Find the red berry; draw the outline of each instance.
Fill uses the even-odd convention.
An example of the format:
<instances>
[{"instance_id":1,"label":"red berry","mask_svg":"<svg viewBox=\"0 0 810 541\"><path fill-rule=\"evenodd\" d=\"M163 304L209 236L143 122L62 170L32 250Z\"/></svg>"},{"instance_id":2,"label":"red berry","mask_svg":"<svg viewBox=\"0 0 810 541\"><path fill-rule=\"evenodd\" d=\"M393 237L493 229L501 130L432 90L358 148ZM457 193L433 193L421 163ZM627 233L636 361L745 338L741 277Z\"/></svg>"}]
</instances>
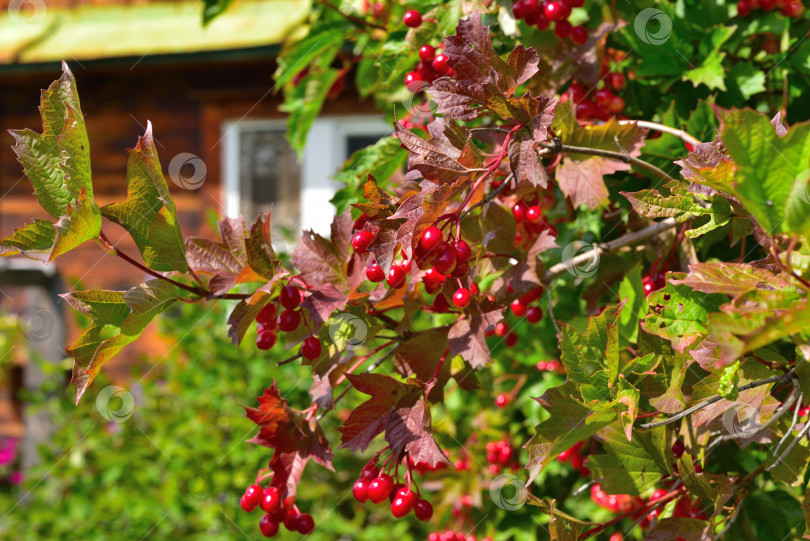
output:
<instances>
[{"instance_id":1,"label":"red berry","mask_svg":"<svg viewBox=\"0 0 810 541\"><path fill-rule=\"evenodd\" d=\"M495 401L495 405L499 408L504 408L508 405L510 401L510 396L506 393L502 393L497 395Z\"/></svg>"},{"instance_id":2,"label":"red berry","mask_svg":"<svg viewBox=\"0 0 810 541\"><path fill-rule=\"evenodd\" d=\"M279 491L276 487L269 487L263 491L261 503L261 508L267 513L274 513L280 509L282 503Z\"/></svg>"},{"instance_id":3,"label":"red berry","mask_svg":"<svg viewBox=\"0 0 810 541\"><path fill-rule=\"evenodd\" d=\"M443 243L439 249L438 247L438 255L434 263L434 266L439 273L446 275L452 273L456 266L457 262L456 249L448 243Z\"/></svg>"},{"instance_id":4,"label":"red berry","mask_svg":"<svg viewBox=\"0 0 810 541\"><path fill-rule=\"evenodd\" d=\"M369 481L367 478L360 478L354 483L353 488L353 495L356 500L362 503L368 500L369 494L368 495Z\"/></svg>"},{"instance_id":5,"label":"red berry","mask_svg":"<svg viewBox=\"0 0 810 541\"><path fill-rule=\"evenodd\" d=\"M262 325L274 327L276 322L275 320L276 316L276 309L274 304L270 303L265 305L256 317L257 322Z\"/></svg>"},{"instance_id":6,"label":"red berry","mask_svg":"<svg viewBox=\"0 0 810 541\"><path fill-rule=\"evenodd\" d=\"M291 310L297 308L301 301L301 295L299 290L295 286L287 285L282 288L279 297L280 304L286 308Z\"/></svg>"},{"instance_id":7,"label":"red berry","mask_svg":"<svg viewBox=\"0 0 810 541\"><path fill-rule=\"evenodd\" d=\"M424 62L432 62L435 57L435 48L430 45L423 45L419 50L419 55L420 59Z\"/></svg>"},{"instance_id":8,"label":"red berry","mask_svg":"<svg viewBox=\"0 0 810 541\"><path fill-rule=\"evenodd\" d=\"M299 326L301 318L299 311L286 309L279 314L278 326L281 331L290 332L294 330Z\"/></svg>"},{"instance_id":9,"label":"red berry","mask_svg":"<svg viewBox=\"0 0 810 541\"><path fill-rule=\"evenodd\" d=\"M397 518L401 518L405 516L410 512L413 507L413 503L412 499L405 498L398 495L391 504L391 511L393 515Z\"/></svg>"},{"instance_id":10,"label":"red berry","mask_svg":"<svg viewBox=\"0 0 810 541\"><path fill-rule=\"evenodd\" d=\"M314 360L320 357L322 350L322 346L319 340L315 336L310 336L304 340L301 350L302 355L309 360Z\"/></svg>"},{"instance_id":11,"label":"red berry","mask_svg":"<svg viewBox=\"0 0 810 541\"><path fill-rule=\"evenodd\" d=\"M370 244L374 238L374 234L369 231L364 230L362 231L358 231L353 237L351 243L354 250L358 253L366 253Z\"/></svg>"},{"instance_id":12,"label":"red berry","mask_svg":"<svg viewBox=\"0 0 810 541\"><path fill-rule=\"evenodd\" d=\"M393 264L390 269L387 277L386 282L390 288L398 289L404 286L406 282L406 271L401 265L397 264Z\"/></svg>"},{"instance_id":13,"label":"red berry","mask_svg":"<svg viewBox=\"0 0 810 541\"><path fill-rule=\"evenodd\" d=\"M521 201L514 205L512 210L514 218L517 222L521 222L525 219L528 208L526 204Z\"/></svg>"},{"instance_id":14,"label":"red berry","mask_svg":"<svg viewBox=\"0 0 810 541\"><path fill-rule=\"evenodd\" d=\"M240 505L242 509L246 512L251 512L256 509L257 505L251 505L251 504L248 500L245 495L243 495L240 500Z\"/></svg>"},{"instance_id":15,"label":"red berry","mask_svg":"<svg viewBox=\"0 0 810 541\"><path fill-rule=\"evenodd\" d=\"M674 454L676 458L680 458L683 454L685 450L685 447L683 442L681 439L677 439L679 440L676 440L672 447L673 454Z\"/></svg>"},{"instance_id":16,"label":"red berry","mask_svg":"<svg viewBox=\"0 0 810 541\"><path fill-rule=\"evenodd\" d=\"M279 529L279 524L273 521L271 515L266 514L261 517L259 524L262 535L269 538L274 536L278 533Z\"/></svg>"},{"instance_id":17,"label":"red berry","mask_svg":"<svg viewBox=\"0 0 810 541\"><path fill-rule=\"evenodd\" d=\"M605 87L597 90L594 97L597 104L602 107L606 107L609 106L610 102L614 95L610 89Z\"/></svg>"},{"instance_id":18,"label":"red berry","mask_svg":"<svg viewBox=\"0 0 810 541\"><path fill-rule=\"evenodd\" d=\"M546 17L541 10L536 17L535 26L541 31L547 30L551 26L551 21Z\"/></svg>"},{"instance_id":19,"label":"red berry","mask_svg":"<svg viewBox=\"0 0 810 541\"><path fill-rule=\"evenodd\" d=\"M505 336L509 331L509 325L504 321L500 321L495 326L495 335L499 337Z\"/></svg>"},{"instance_id":20,"label":"red berry","mask_svg":"<svg viewBox=\"0 0 810 541\"><path fill-rule=\"evenodd\" d=\"M432 81L436 79L437 75L433 69L431 62L419 62L416 67L416 71L420 76L422 80L427 81Z\"/></svg>"},{"instance_id":21,"label":"red berry","mask_svg":"<svg viewBox=\"0 0 810 541\"><path fill-rule=\"evenodd\" d=\"M369 281L376 283L381 282L385 279L385 273L382 268L376 263L372 263L366 270L366 275Z\"/></svg>"},{"instance_id":22,"label":"red berry","mask_svg":"<svg viewBox=\"0 0 810 541\"><path fill-rule=\"evenodd\" d=\"M608 108L611 113L616 114L620 113L625 107L625 100L619 96L613 95L608 105Z\"/></svg>"},{"instance_id":23,"label":"red berry","mask_svg":"<svg viewBox=\"0 0 810 541\"><path fill-rule=\"evenodd\" d=\"M514 333L510 332L505 336L504 341L505 345L510 348L517 344L518 340L518 336Z\"/></svg>"},{"instance_id":24,"label":"red berry","mask_svg":"<svg viewBox=\"0 0 810 541\"><path fill-rule=\"evenodd\" d=\"M624 89L626 81L625 77L623 73L611 73L608 80L611 87L616 91L620 91Z\"/></svg>"},{"instance_id":25,"label":"red berry","mask_svg":"<svg viewBox=\"0 0 810 541\"><path fill-rule=\"evenodd\" d=\"M429 521L433 515L433 509L432 505L427 500L419 499L416 503L414 507L415 514L418 520L425 522Z\"/></svg>"},{"instance_id":26,"label":"red berry","mask_svg":"<svg viewBox=\"0 0 810 541\"><path fill-rule=\"evenodd\" d=\"M518 0L512 4L513 12L515 18L519 20L525 18L528 13L528 9L523 0Z\"/></svg>"},{"instance_id":27,"label":"red berry","mask_svg":"<svg viewBox=\"0 0 810 541\"><path fill-rule=\"evenodd\" d=\"M420 26L422 22L422 16L418 11L414 10L409 10L404 13L403 18L403 23L407 26L411 28L416 28Z\"/></svg>"},{"instance_id":28,"label":"red berry","mask_svg":"<svg viewBox=\"0 0 810 541\"><path fill-rule=\"evenodd\" d=\"M258 349L263 350L268 350L272 348L275 344L277 340L277 336L276 333L270 330L264 330L258 334L256 343Z\"/></svg>"},{"instance_id":29,"label":"red berry","mask_svg":"<svg viewBox=\"0 0 810 541\"><path fill-rule=\"evenodd\" d=\"M650 499L651 502L658 500L662 498L668 493L666 489L657 489L651 494Z\"/></svg>"},{"instance_id":30,"label":"red berry","mask_svg":"<svg viewBox=\"0 0 810 541\"><path fill-rule=\"evenodd\" d=\"M453 303L458 307L462 309L468 306L470 302L471 298L470 291L466 288L461 288L457 289L453 296Z\"/></svg>"},{"instance_id":31,"label":"red berry","mask_svg":"<svg viewBox=\"0 0 810 541\"><path fill-rule=\"evenodd\" d=\"M576 108L576 115L578 119L590 119L594 117L597 111L596 105L592 101L588 100L584 100L577 103Z\"/></svg>"},{"instance_id":32,"label":"red berry","mask_svg":"<svg viewBox=\"0 0 810 541\"><path fill-rule=\"evenodd\" d=\"M562 3L566 6L573 8L574 7L580 7L584 6L585 0L562 0Z\"/></svg>"},{"instance_id":33,"label":"red berry","mask_svg":"<svg viewBox=\"0 0 810 541\"><path fill-rule=\"evenodd\" d=\"M527 311L527 306L523 303L521 299L515 299L511 304L511 309L513 314L518 317L521 317L525 315Z\"/></svg>"},{"instance_id":34,"label":"red berry","mask_svg":"<svg viewBox=\"0 0 810 541\"><path fill-rule=\"evenodd\" d=\"M283 519L283 523L286 529L290 531L297 531L297 524L296 520L299 514L296 510L292 508L287 508L285 514L285 518Z\"/></svg>"},{"instance_id":35,"label":"red berry","mask_svg":"<svg viewBox=\"0 0 810 541\"><path fill-rule=\"evenodd\" d=\"M574 26L570 32L570 36L573 42L577 44L581 45L586 43L589 37L587 29L583 26Z\"/></svg>"},{"instance_id":36,"label":"red berry","mask_svg":"<svg viewBox=\"0 0 810 541\"><path fill-rule=\"evenodd\" d=\"M464 278L469 272L469 263L465 262L459 262L456 266L451 275L456 278Z\"/></svg>"},{"instance_id":37,"label":"red berry","mask_svg":"<svg viewBox=\"0 0 810 541\"><path fill-rule=\"evenodd\" d=\"M248 487L245 492L243 496L245 502L249 505L254 508L260 505L262 501L263 497L263 490L261 486L255 484Z\"/></svg>"},{"instance_id":38,"label":"red berry","mask_svg":"<svg viewBox=\"0 0 810 541\"><path fill-rule=\"evenodd\" d=\"M295 530L299 533L306 535L310 534L314 529L315 524L313 519L311 515L307 513L302 513L294 520Z\"/></svg>"},{"instance_id":39,"label":"red berry","mask_svg":"<svg viewBox=\"0 0 810 541\"><path fill-rule=\"evenodd\" d=\"M463 240L459 240L455 246L457 261L460 263L466 263L470 260L472 255L470 247L468 243Z\"/></svg>"},{"instance_id":40,"label":"red berry","mask_svg":"<svg viewBox=\"0 0 810 541\"><path fill-rule=\"evenodd\" d=\"M430 252L441 244L443 240L443 235L441 230L438 227L432 226L426 229L422 235L419 243L425 252Z\"/></svg>"},{"instance_id":41,"label":"red berry","mask_svg":"<svg viewBox=\"0 0 810 541\"><path fill-rule=\"evenodd\" d=\"M525 219L531 222L538 222L542 217L542 211L539 206L535 205L529 207L526 213Z\"/></svg>"},{"instance_id":42,"label":"red berry","mask_svg":"<svg viewBox=\"0 0 810 541\"><path fill-rule=\"evenodd\" d=\"M527 312L526 317L529 322L533 324L539 322L543 316L543 312L541 308L537 307L531 307Z\"/></svg>"},{"instance_id":43,"label":"red berry","mask_svg":"<svg viewBox=\"0 0 810 541\"><path fill-rule=\"evenodd\" d=\"M433 294L439 291L444 283L446 278L433 267L429 268L423 276L423 282L425 286L425 289L428 294Z\"/></svg>"},{"instance_id":44,"label":"red berry","mask_svg":"<svg viewBox=\"0 0 810 541\"><path fill-rule=\"evenodd\" d=\"M404 85L412 92L417 92L421 90L426 84L422 76L418 71L412 71L407 73L404 79Z\"/></svg>"},{"instance_id":45,"label":"red berry","mask_svg":"<svg viewBox=\"0 0 810 541\"><path fill-rule=\"evenodd\" d=\"M447 75L449 69L448 60L448 56L444 54L439 54L432 60L432 66L434 70L438 75L442 76Z\"/></svg>"},{"instance_id":46,"label":"red berry","mask_svg":"<svg viewBox=\"0 0 810 541\"><path fill-rule=\"evenodd\" d=\"M365 225L369 218L369 217L366 213L362 213L355 221L353 225L353 229L356 230L361 230Z\"/></svg>"},{"instance_id":47,"label":"red berry","mask_svg":"<svg viewBox=\"0 0 810 541\"><path fill-rule=\"evenodd\" d=\"M391 492L393 488L393 481L389 475L385 474L381 474L378 478L372 480L368 487L368 496L371 501L375 503L379 503L385 500Z\"/></svg>"},{"instance_id":48,"label":"red berry","mask_svg":"<svg viewBox=\"0 0 810 541\"><path fill-rule=\"evenodd\" d=\"M760 0L759 5L760 9L767 11L773 10L776 6L778 2L778 0Z\"/></svg>"},{"instance_id":49,"label":"red berry","mask_svg":"<svg viewBox=\"0 0 810 541\"><path fill-rule=\"evenodd\" d=\"M556 21L564 18L564 14L565 10L563 4L557 1L550 1L545 4L544 9L544 14L546 18L552 21Z\"/></svg>"}]
</instances>

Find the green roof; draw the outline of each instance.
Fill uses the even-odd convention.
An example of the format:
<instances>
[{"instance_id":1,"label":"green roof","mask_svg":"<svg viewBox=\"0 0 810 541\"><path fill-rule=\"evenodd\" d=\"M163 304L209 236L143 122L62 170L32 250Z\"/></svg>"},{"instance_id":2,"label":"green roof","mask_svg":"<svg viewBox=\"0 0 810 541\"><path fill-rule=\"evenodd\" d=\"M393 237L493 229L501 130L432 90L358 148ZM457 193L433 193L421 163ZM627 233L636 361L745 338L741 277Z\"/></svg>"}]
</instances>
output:
<instances>
[{"instance_id":1,"label":"green roof","mask_svg":"<svg viewBox=\"0 0 810 541\"><path fill-rule=\"evenodd\" d=\"M143 57L184 53L200 53L278 45L299 28L305 19L309 4L308 0L263 0L259 1L235 0L229 8L206 27L202 26L202 2L166 2L128 5L84 6L73 8L44 8L29 12L27 19L6 11L0 12L0 64L27 64L69 60L80 61L112 58Z\"/></svg>"}]
</instances>

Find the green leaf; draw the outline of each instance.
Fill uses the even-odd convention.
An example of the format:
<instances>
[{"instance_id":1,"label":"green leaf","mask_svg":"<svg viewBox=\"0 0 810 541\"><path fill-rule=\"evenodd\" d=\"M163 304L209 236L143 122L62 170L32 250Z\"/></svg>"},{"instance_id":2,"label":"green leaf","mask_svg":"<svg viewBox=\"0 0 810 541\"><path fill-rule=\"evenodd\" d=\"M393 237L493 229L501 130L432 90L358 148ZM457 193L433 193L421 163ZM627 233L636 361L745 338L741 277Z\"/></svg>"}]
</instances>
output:
<instances>
[{"instance_id":1,"label":"green leaf","mask_svg":"<svg viewBox=\"0 0 810 541\"><path fill-rule=\"evenodd\" d=\"M43 133L39 134L27 129L9 131L15 140L14 150L28 178L33 185L35 194L41 206L55 218L61 217L67 210L68 205L78 198L83 188L91 200L93 193L90 181L89 146L74 77L64 62L62 77L42 92L40 109L43 125Z\"/></svg>"},{"instance_id":2,"label":"green leaf","mask_svg":"<svg viewBox=\"0 0 810 541\"><path fill-rule=\"evenodd\" d=\"M684 78L693 82L696 87L701 83L712 89L726 90L724 78L726 70L723 64L726 54L719 49L729 39L737 27L716 26L707 30L704 35L699 47L699 54L702 61L700 65L689 70L684 73Z\"/></svg>"},{"instance_id":3,"label":"green leaf","mask_svg":"<svg viewBox=\"0 0 810 541\"><path fill-rule=\"evenodd\" d=\"M224 12L231 5L233 0L204 0L203 12L202 13L203 25L206 26L213 20Z\"/></svg>"},{"instance_id":4,"label":"green leaf","mask_svg":"<svg viewBox=\"0 0 810 541\"><path fill-rule=\"evenodd\" d=\"M769 235L790 231L805 222L809 211L797 212L796 201L791 202L790 207L786 204L795 183L805 180L810 168L810 123L794 125L786 135L780 137L769 120L763 114L750 110L730 111L723 120L722 139L736 166L734 191L745 207Z\"/></svg>"},{"instance_id":5,"label":"green leaf","mask_svg":"<svg viewBox=\"0 0 810 541\"><path fill-rule=\"evenodd\" d=\"M529 459L526 468L530 473L530 482L558 455L579 441L592 436L617 419L616 411L612 407L600 405L593 409L583 406L573 396L578 393L571 381L563 385L549 390L537 400L549 413L549 418L536 427L536 433L525 446L529 454Z\"/></svg>"},{"instance_id":6,"label":"green leaf","mask_svg":"<svg viewBox=\"0 0 810 541\"><path fill-rule=\"evenodd\" d=\"M624 304L607 308L598 316L589 318L585 332L581 333L569 325L563 322L560 343L561 354L560 359L571 382L582 390L583 399L587 401L596 400L606 401L610 399L609 390L618 375L618 359L619 349L618 338L619 314L622 310Z\"/></svg>"},{"instance_id":7,"label":"green leaf","mask_svg":"<svg viewBox=\"0 0 810 541\"><path fill-rule=\"evenodd\" d=\"M66 351L74 360L73 372L71 382L77 384L77 402L98 374L105 363L116 355L122 348L136 339L153 319L179 299L189 297L188 293L162 280L153 280L130 289L126 292L92 290L70 293L61 295L74 309L90 317L94 323L83 332Z\"/></svg>"},{"instance_id":8,"label":"green leaf","mask_svg":"<svg viewBox=\"0 0 810 541\"><path fill-rule=\"evenodd\" d=\"M102 215L125 228L130 234L136 243L147 267L157 271L175 271L184 272L188 270L183 237L177 219L175 206L170 194L168 186L162 172L153 140L151 123L148 123L145 133L139 140L135 148L128 151L127 178L128 195L125 202L110 204L101 208Z\"/></svg>"},{"instance_id":9,"label":"green leaf","mask_svg":"<svg viewBox=\"0 0 810 541\"><path fill-rule=\"evenodd\" d=\"M642 327L649 333L671 340L673 348L681 352L707 334L707 317L710 312L716 312L727 299L724 295L698 293L687 286L675 285L668 282L665 288L651 294L647 299L651 307L650 313L642 323ZM679 275L669 274L670 277L678 278Z\"/></svg>"},{"instance_id":10,"label":"green leaf","mask_svg":"<svg viewBox=\"0 0 810 541\"><path fill-rule=\"evenodd\" d=\"M737 400L739 393L738 389L739 381L739 371L740 361L738 360L724 368L721 374L719 387L718 388L718 394L727 400L732 401Z\"/></svg>"},{"instance_id":11,"label":"green leaf","mask_svg":"<svg viewBox=\"0 0 810 541\"><path fill-rule=\"evenodd\" d=\"M726 77L727 82L729 82L729 93L739 93L741 101L746 101L753 95L766 91L766 79L765 74L751 62L740 62L735 64Z\"/></svg>"},{"instance_id":12,"label":"green leaf","mask_svg":"<svg viewBox=\"0 0 810 541\"><path fill-rule=\"evenodd\" d=\"M665 433L665 428L635 433L631 441L626 438L622 425L618 423L614 423L602 430L599 435L604 438L603 444L608 454L591 455L587 466L592 470L602 489L611 494L622 494L639 495L654 487L668 471L663 458L655 449L661 443L661 433Z\"/></svg>"},{"instance_id":13,"label":"green leaf","mask_svg":"<svg viewBox=\"0 0 810 541\"><path fill-rule=\"evenodd\" d=\"M30 223L15 229L13 232L0 240L0 246L4 249L0 250L0 256L10 256L21 255L44 262L49 260L56 234L52 223L46 220L37 219Z\"/></svg>"},{"instance_id":14,"label":"green leaf","mask_svg":"<svg viewBox=\"0 0 810 541\"><path fill-rule=\"evenodd\" d=\"M328 69L315 73L310 72L295 88L285 94L285 100L280 109L290 114L287 119L288 137L291 145L299 154L303 152L306 142L307 135L315 119L319 115L328 92L340 74L340 70L332 69Z\"/></svg>"},{"instance_id":15,"label":"green leaf","mask_svg":"<svg viewBox=\"0 0 810 541\"><path fill-rule=\"evenodd\" d=\"M101 232L101 214L100 210L94 201L88 198L83 191L75 204L70 204L67 209L67 213L53 226L55 233L55 239L49 261L69 251L87 241L97 238Z\"/></svg>"},{"instance_id":16,"label":"green leaf","mask_svg":"<svg viewBox=\"0 0 810 541\"><path fill-rule=\"evenodd\" d=\"M277 87L281 87L291 80L309 65L313 60L318 59L321 65L328 66L344 42L344 37L350 32L353 27L349 25L337 26L331 23L325 23L311 29L307 36L289 46L285 46L278 58L278 67L274 75Z\"/></svg>"}]
</instances>

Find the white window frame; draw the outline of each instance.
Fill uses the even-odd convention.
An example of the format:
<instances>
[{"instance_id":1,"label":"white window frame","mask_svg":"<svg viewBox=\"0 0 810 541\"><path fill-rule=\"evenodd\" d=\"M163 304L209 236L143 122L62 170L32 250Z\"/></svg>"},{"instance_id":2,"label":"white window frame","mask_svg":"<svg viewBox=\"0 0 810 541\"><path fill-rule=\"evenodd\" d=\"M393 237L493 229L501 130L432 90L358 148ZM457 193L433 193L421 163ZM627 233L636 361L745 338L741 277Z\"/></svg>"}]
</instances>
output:
<instances>
[{"instance_id":1,"label":"white window frame","mask_svg":"<svg viewBox=\"0 0 810 541\"><path fill-rule=\"evenodd\" d=\"M322 235L328 235L335 210L330 201L341 185L331 179L347 158L348 138L352 136L382 137L393 132L392 126L376 115L330 116L317 118L309 131L301 165L300 205L298 231L311 229ZM223 168L223 191L225 214L230 217L236 217L240 214L241 198L238 163L239 157L239 136L242 128L263 128L276 129L285 127L285 119L252 119L224 122L221 129L224 134L221 159Z\"/></svg>"}]
</instances>

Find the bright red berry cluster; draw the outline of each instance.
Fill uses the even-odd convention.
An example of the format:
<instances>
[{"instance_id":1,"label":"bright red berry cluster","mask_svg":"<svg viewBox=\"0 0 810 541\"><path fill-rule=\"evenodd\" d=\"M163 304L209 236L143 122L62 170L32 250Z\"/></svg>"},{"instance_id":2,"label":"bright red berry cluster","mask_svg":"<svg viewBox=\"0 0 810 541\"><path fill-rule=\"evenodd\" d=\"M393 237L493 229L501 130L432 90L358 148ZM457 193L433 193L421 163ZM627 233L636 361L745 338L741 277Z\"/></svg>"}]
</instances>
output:
<instances>
[{"instance_id":1,"label":"bright red berry cluster","mask_svg":"<svg viewBox=\"0 0 810 541\"><path fill-rule=\"evenodd\" d=\"M413 511L418 520L425 522L429 521L433 515L433 508L429 501L420 498L419 490L410 475L406 475L406 484L395 482L398 480L387 473L381 472L373 461L364 467L359 478L355 482L353 486L353 496L359 502L363 503L367 501L377 504L383 503L388 498L392 515L397 518L403 518ZM416 487L416 493L411 489Z\"/></svg>"},{"instance_id":2,"label":"bright red berry cluster","mask_svg":"<svg viewBox=\"0 0 810 541\"><path fill-rule=\"evenodd\" d=\"M438 51L432 45L423 45L419 50L419 56L420 60L415 69L407 73L404 80L405 85L411 92L418 92L439 77L447 76L451 77L455 74L448 64L448 56Z\"/></svg>"},{"instance_id":3,"label":"bright red berry cluster","mask_svg":"<svg viewBox=\"0 0 810 541\"><path fill-rule=\"evenodd\" d=\"M582 450L584 442L579 440L575 445L558 455L557 459L562 462L569 462L576 471L581 475L587 477L592 472L585 466L586 458Z\"/></svg>"},{"instance_id":4,"label":"bright red berry cluster","mask_svg":"<svg viewBox=\"0 0 810 541\"><path fill-rule=\"evenodd\" d=\"M261 533L266 537L274 537L279 531L281 523L289 531L307 535L313 531L315 525L312 516L307 513L301 513L290 497L282 502L282 497L277 487L271 486L264 489L257 483L247 488L241 499L241 506L244 511L251 512L260 507L265 513L260 519L259 525Z\"/></svg>"},{"instance_id":5,"label":"bright red berry cluster","mask_svg":"<svg viewBox=\"0 0 810 541\"><path fill-rule=\"evenodd\" d=\"M488 464L487 471L491 474L495 475L499 474L505 469L517 470L521 467L517 459L517 453L511 445L509 441L505 439L486 443L486 456Z\"/></svg>"},{"instance_id":6,"label":"bright red berry cluster","mask_svg":"<svg viewBox=\"0 0 810 541\"><path fill-rule=\"evenodd\" d=\"M548 360L546 361L538 361L535 366L536 370L540 371L544 371L553 372L560 374L566 373L562 364L559 360Z\"/></svg>"},{"instance_id":7,"label":"bright red berry cluster","mask_svg":"<svg viewBox=\"0 0 810 541\"><path fill-rule=\"evenodd\" d=\"M742 17L748 16L754 10L771 11L778 8L783 16L795 18L799 17L804 12L804 7L801 0L738 0L737 5L738 15Z\"/></svg>"},{"instance_id":8,"label":"bright red berry cluster","mask_svg":"<svg viewBox=\"0 0 810 541\"><path fill-rule=\"evenodd\" d=\"M587 29L583 26L573 26L569 20L573 7L583 7L585 0L518 0L512 5L515 18L524 20L527 25L536 27L541 31L549 29L554 22L554 34L561 39L570 38L575 43L581 45L587 43L589 35Z\"/></svg>"},{"instance_id":9,"label":"bright red berry cluster","mask_svg":"<svg viewBox=\"0 0 810 541\"><path fill-rule=\"evenodd\" d=\"M428 541L477 541L478 538L473 534L468 534L463 531L457 531L450 529L440 532L431 532L428 536ZM480 540L483 541L492 541L491 537L485 537Z\"/></svg>"},{"instance_id":10,"label":"bright red berry cluster","mask_svg":"<svg viewBox=\"0 0 810 541\"><path fill-rule=\"evenodd\" d=\"M302 301L302 290L289 283L281 288L277 303L284 309L276 316L279 308L274 301L265 305L256 317L257 325L257 348L264 350L271 349L277 341L277 331L290 332L297 330L303 320L300 305ZM321 342L314 335L310 335L302 342L301 353L307 360L314 360L320 357L322 350Z\"/></svg>"}]
</instances>

